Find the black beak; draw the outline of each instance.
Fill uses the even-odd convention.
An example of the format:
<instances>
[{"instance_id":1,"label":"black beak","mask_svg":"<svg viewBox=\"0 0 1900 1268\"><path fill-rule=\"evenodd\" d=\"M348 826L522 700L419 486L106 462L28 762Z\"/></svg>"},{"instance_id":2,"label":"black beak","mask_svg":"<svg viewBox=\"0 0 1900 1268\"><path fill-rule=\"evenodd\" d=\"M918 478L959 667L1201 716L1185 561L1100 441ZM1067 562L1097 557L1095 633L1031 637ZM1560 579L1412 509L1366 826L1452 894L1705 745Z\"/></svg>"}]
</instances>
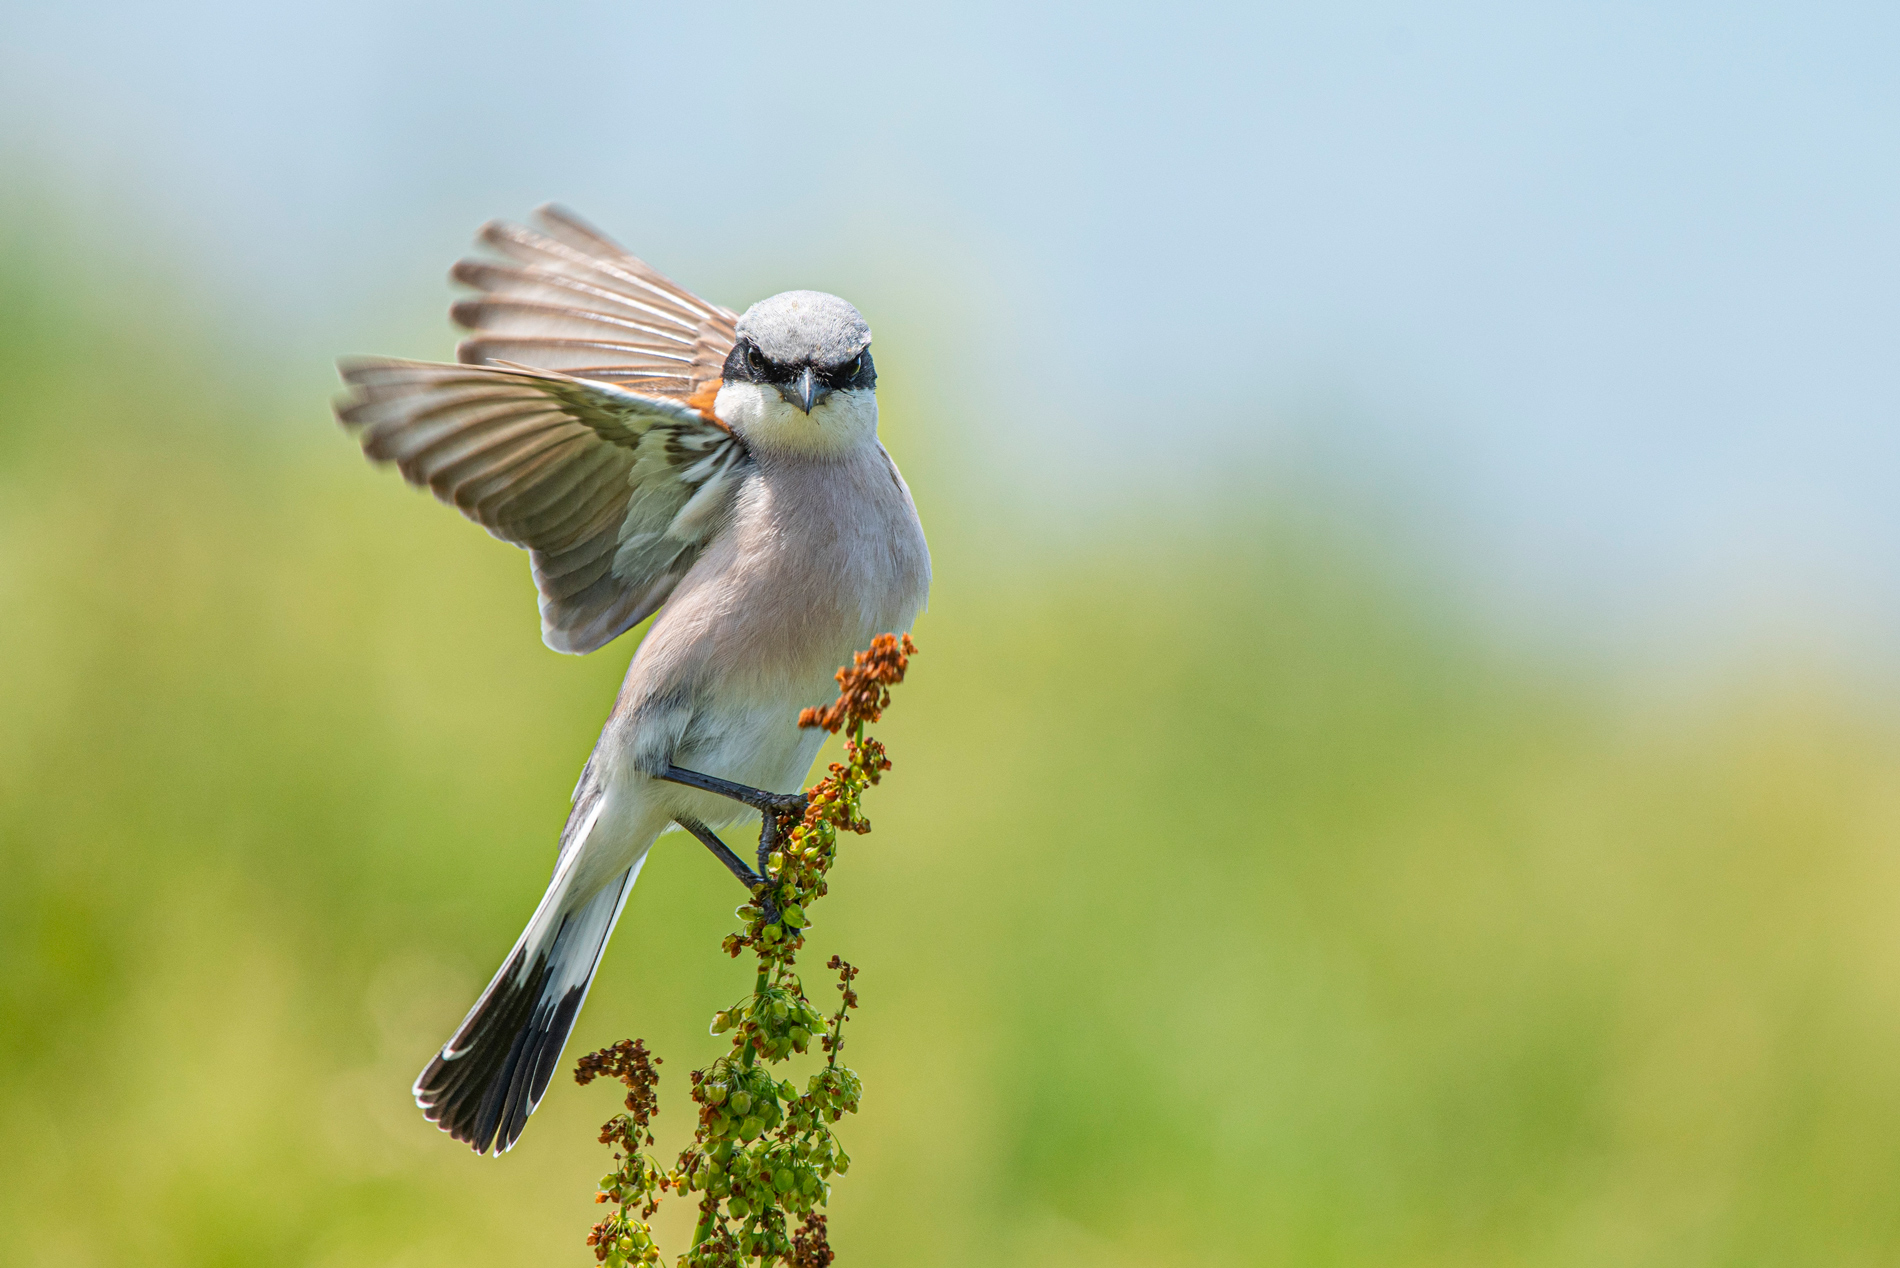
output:
<instances>
[{"instance_id":1,"label":"black beak","mask_svg":"<svg viewBox=\"0 0 1900 1268\"><path fill-rule=\"evenodd\" d=\"M819 382L812 367L806 366L790 386L781 390L787 399L809 415L813 407L832 390Z\"/></svg>"}]
</instances>

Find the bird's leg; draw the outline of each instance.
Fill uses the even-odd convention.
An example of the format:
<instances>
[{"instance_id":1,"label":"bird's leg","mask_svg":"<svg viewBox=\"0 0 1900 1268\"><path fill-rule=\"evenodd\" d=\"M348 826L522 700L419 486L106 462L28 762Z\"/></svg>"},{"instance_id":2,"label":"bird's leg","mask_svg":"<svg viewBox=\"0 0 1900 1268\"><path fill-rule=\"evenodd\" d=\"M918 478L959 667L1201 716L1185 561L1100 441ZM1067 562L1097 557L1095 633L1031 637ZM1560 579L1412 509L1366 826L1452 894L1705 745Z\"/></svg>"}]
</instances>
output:
<instances>
[{"instance_id":1,"label":"bird's leg","mask_svg":"<svg viewBox=\"0 0 1900 1268\"><path fill-rule=\"evenodd\" d=\"M762 876L766 875L769 856L777 847L779 835L778 816L787 813L803 815L809 801L804 793L774 793L669 765L659 778L730 798L762 812L762 826L758 852L758 872Z\"/></svg>"},{"instance_id":2,"label":"bird's leg","mask_svg":"<svg viewBox=\"0 0 1900 1268\"><path fill-rule=\"evenodd\" d=\"M695 772L670 764L659 777L665 780L730 798L759 811L794 812L803 813L808 800L803 793L774 793Z\"/></svg>"},{"instance_id":3,"label":"bird's leg","mask_svg":"<svg viewBox=\"0 0 1900 1268\"><path fill-rule=\"evenodd\" d=\"M708 827L692 819L680 818L675 821L701 841L741 882L750 891L758 890L762 892L761 902L767 923L776 923L778 918L776 904L770 894L766 879L761 872L754 872Z\"/></svg>"},{"instance_id":4,"label":"bird's leg","mask_svg":"<svg viewBox=\"0 0 1900 1268\"><path fill-rule=\"evenodd\" d=\"M746 865L711 829L695 820L681 817L675 821L691 833L750 890L762 883L763 878Z\"/></svg>"}]
</instances>

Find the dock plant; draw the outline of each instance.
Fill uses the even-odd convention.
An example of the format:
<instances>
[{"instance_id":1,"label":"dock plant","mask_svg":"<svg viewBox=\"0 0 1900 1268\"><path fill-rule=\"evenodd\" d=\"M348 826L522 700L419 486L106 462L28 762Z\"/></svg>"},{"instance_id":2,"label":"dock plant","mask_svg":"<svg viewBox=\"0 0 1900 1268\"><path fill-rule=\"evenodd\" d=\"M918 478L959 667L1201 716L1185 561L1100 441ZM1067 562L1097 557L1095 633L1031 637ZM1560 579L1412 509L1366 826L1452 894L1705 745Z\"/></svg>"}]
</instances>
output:
<instances>
[{"instance_id":1,"label":"dock plant","mask_svg":"<svg viewBox=\"0 0 1900 1268\"><path fill-rule=\"evenodd\" d=\"M762 825L761 882L736 914L740 925L721 944L732 957L753 956L757 970L751 994L713 1014L712 1034L729 1036L729 1051L690 1075L690 1097L698 1115L692 1140L670 1165L652 1156L660 1062L637 1038L582 1056L574 1074L581 1085L609 1076L626 1086L625 1109L603 1125L599 1141L614 1148L615 1168L601 1179L595 1201L616 1209L592 1228L586 1242L609 1268L664 1263L649 1222L667 1193L696 1197L699 1213L691 1246L677 1260L678 1268L743 1268L752 1264L821 1268L833 1261L824 1211L833 1183L852 1163L832 1128L861 1104L862 1082L840 1059L847 1024L858 1005L857 968L834 953L823 965L838 995L829 1013L809 999L798 961L813 928L812 908L826 895L843 834L866 834L871 826L862 809L862 795L892 768L884 747L864 729L879 720L916 649L909 637L886 634L837 673L841 694L829 707L805 709L798 723L845 735L843 759L806 792L803 812L787 811ZM808 1053L824 1060L800 1085L787 1065Z\"/></svg>"}]
</instances>

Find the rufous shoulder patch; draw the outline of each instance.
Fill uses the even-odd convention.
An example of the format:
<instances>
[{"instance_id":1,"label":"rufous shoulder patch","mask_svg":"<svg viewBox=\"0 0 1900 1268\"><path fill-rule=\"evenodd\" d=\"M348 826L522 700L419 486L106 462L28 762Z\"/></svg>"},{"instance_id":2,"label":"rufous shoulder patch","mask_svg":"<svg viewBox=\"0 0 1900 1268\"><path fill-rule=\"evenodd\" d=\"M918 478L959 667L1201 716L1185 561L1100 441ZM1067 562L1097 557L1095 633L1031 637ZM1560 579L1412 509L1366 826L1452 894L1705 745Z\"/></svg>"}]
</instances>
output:
<instances>
[{"instance_id":1,"label":"rufous shoulder patch","mask_svg":"<svg viewBox=\"0 0 1900 1268\"><path fill-rule=\"evenodd\" d=\"M716 377L706 381L685 398L685 404L699 412L709 421L724 429L726 425L718 419L714 412L714 404L723 382L723 377Z\"/></svg>"}]
</instances>

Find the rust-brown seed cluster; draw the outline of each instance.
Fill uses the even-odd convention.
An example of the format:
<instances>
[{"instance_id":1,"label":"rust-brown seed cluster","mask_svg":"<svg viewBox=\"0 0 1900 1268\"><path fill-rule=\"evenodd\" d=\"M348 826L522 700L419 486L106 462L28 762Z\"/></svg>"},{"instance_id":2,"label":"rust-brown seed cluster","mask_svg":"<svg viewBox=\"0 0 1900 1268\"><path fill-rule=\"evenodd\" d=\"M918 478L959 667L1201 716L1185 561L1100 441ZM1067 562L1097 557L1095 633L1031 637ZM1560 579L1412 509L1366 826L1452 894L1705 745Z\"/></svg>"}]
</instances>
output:
<instances>
[{"instance_id":1,"label":"rust-brown seed cluster","mask_svg":"<svg viewBox=\"0 0 1900 1268\"><path fill-rule=\"evenodd\" d=\"M827 1241L826 1230L826 1215L814 1212L807 1216L793 1238L792 1251L789 1261L791 1268L825 1268L833 1262L835 1256Z\"/></svg>"},{"instance_id":2,"label":"rust-brown seed cluster","mask_svg":"<svg viewBox=\"0 0 1900 1268\"><path fill-rule=\"evenodd\" d=\"M624 1111L602 1125L599 1142L616 1147L616 1169L601 1179L596 1203L617 1203L620 1210L595 1224L586 1240L600 1262L617 1265L639 1264L656 1265L661 1261L646 1220L652 1216L669 1181L662 1170L639 1151L655 1142L649 1125L658 1108L656 1088L660 1059L649 1054L641 1040L623 1040L609 1047L586 1054L577 1061L574 1080L583 1086L602 1076L619 1080L628 1090Z\"/></svg>"},{"instance_id":3,"label":"rust-brown seed cluster","mask_svg":"<svg viewBox=\"0 0 1900 1268\"><path fill-rule=\"evenodd\" d=\"M902 681L909 657L917 651L909 635L883 634L874 639L869 649L855 653L853 666L839 669L836 677L841 689L837 702L823 708L808 708L802 711L798 722L801 728L821 727L834 735L849 722L876 723L890 702L889 687Z\"/></svg>"},{"instance_id":4,"label":"rust-brown seed cluster","mask_svg":"<svg viewBox=\"0 0 1900 1268\"><path fill-rule=\"evenodd\" d=\"M575 1081L583 1087L599 1077L617 1078L629 1089L625 1104L627 1112L602 1125L601 1144L621 1144L630 1150L654 1143L648 1125L658 1109L656 1086L659 1076L656 1066L663 1061L648 1054L641 1039L621 1041L607 1048L588 1053L576 1062Z\"/></svg>"}]
</instances>

